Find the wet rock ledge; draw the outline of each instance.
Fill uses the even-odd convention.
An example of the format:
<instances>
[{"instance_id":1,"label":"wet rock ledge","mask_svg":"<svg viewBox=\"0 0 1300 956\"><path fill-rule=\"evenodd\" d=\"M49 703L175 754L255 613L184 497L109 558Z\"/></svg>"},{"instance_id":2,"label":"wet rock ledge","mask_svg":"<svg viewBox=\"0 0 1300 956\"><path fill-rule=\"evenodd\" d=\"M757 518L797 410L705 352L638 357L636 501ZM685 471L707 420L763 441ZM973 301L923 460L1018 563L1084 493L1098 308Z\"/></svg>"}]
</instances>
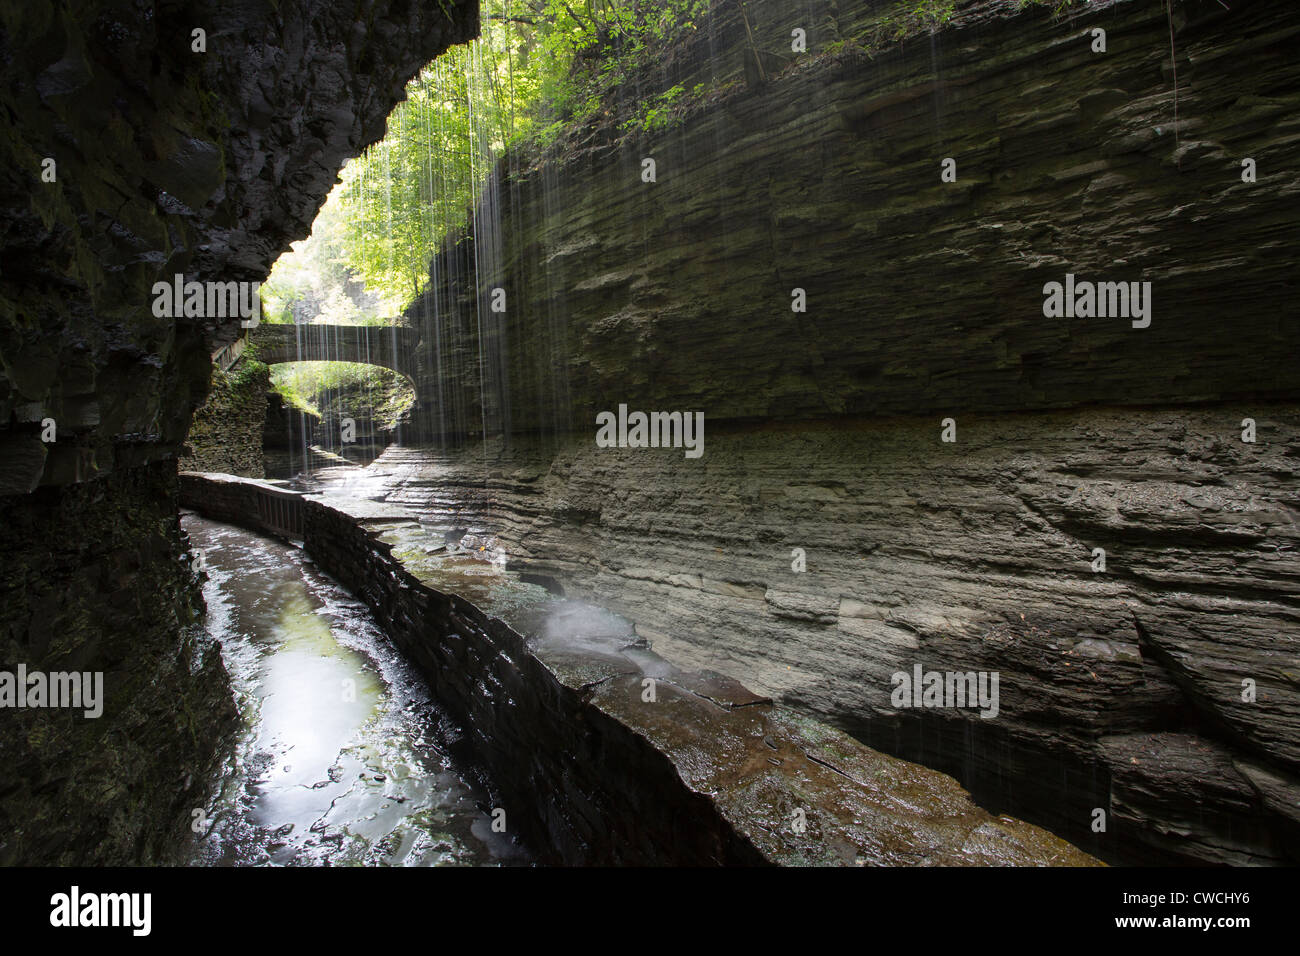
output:
<instances>
[{"instance_id":1,"label":"wet rock ledge","mask_svg":"<svg viewBox=\"0 0 1300 956\"><path fill-rule=\"evenodd\" d=\"M398 647L421 669L442 704L461 725L508 823L546 862L576 864L1098 865L1092 857L1036 826L981 810L952 777L868 749L849 736L772 703L720 674L682 671L652 651L624 619L592 606L558 597L449 542L398 506L334 496L302 496L300 506L303 547L319 564L371 606ZM211 517L269 532L258 500L272 484L224 475L185 473L181 477L183 503Z\"/></svg>"}]
</instances>

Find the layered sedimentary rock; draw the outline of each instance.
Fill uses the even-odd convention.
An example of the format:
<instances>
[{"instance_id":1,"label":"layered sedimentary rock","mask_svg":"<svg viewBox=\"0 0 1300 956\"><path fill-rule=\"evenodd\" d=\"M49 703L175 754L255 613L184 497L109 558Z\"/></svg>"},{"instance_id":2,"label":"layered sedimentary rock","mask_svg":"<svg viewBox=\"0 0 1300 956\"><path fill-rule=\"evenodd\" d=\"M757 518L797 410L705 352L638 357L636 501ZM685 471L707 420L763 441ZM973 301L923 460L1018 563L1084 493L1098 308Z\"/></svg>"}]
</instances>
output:
<instances>
[{"instance_id":1,"label":"layered sedimentary rock","mask_svg":"<svg viewBox=\"0 0 1300 956\"><path fill-rule=\"evenodd\" d=\"M131 862L155 858L166 837L188 822L187 773L208 759L228 710L221 662L185 636L199 602L176 519L175 466L193 411L206 395L213 347L237 334L239 318L157 318L152 307L153 283L179 274L196 281L261 281L278 253L307 232L343 161L383 134L385 118L411 76L433 56L477 30L477 3L329 2L146 4L107 1L86 3L36 2L7 5L0 15L0 103L8 121L0 149L0 508L8 521L0 612L0 659L6 668L102 670L109 700L103 717L64 726L55 715L39 727L1 711L9 774L0 797L5 862Z\"/></svg>"},{"instance_id":2,"label":"layered sedimentary rock","mask_svg":"<svg viewBox=\"0 0 1300 956\"><path fill-rule=\"evenodd\" d=\"M1195 409L1086 411L963 419L956 444L943 443L938 421L866 421L709 431L698 462L676 449L602 449L576 438L558 450L517 440L511 452L475 446L455 455L393 447L375 464L388 500L415 510L434 525L473 534L520 570L627 616L653 648L679 664L726 673L762 693L817 714L874 747L950 772L988 806L1031 819L1114 861L1262 862L1295 859L1295 805L1300 796L1300 696L1296 692L1300 612L1294 495L1300 462L1300 406L1263 404ZM895 707L895 674L913 674L917 664L925 671L999 674L999 712L982 718L976 709ZM1238 422L1250 412L1259 417L1259 442L1242 444ZM1108 814L1105 834L1090 830L1099 807Z\"/></svg>"},{"instance_id":3,"label":"layered sedimentary rock","mask_svg":"<svg viewBox=\"0 0 1300 956\"><path fill-rule=\"evenodd\" d=\"M967 2L940 32L858 52L884 7L865 3L723 7L628 98L569 134L549 155L503 162L480 217L500 216L499 243L456 241L432 261L430 290L408 313L422 333L421 423L450 442L485 431L490 441L440 455L393 450L378 463L393 472L389 498L494 541L529 571L624 614L669 658L717 670L828 718L873 746L950 771L987 804L1048 825L1108 859L1270 863L1298 858L1300 613L1295 484L1300 432L1293 229L1300 213L1296 165L1300 25L1283 2L1093 3L1064 17L1006 2ZM629 409L705 413L705 455L688 460L679 449L596 448L596 413ZM957 709L893 706L893 675L923 670L1000 673L1002 701L996 718ZM1150 315L1049 316L1047 283L1150 282ZM623 134L618 126L662 90L713 81L667 131ZM808 30L808 55L790 54L791 29ZM491 288L507 290L506 314L486 307Z\"/></svg>"},{"instance_id":4,"label":"layered sedimentary rock","mask_svg":"<svg viewBox=\"0 0 1300 956\"><path fill-rule=\"evenodd\" d=\"M789 63L760 86L742 82L748 44L738 5L723 5L686 48L665 53L663 71L642 77L641 98L713 77L712 92L688 103L678 124L651 134L619 130L641 103L613 102L547 154L503 161L482 218L500 217L497 244L465 239L434 260L430 290L408 312L423 329L421 391L432 427L465 432L588 427L597 411L616 408L701 410L712 420L803 420L842 415L943 413L1292 396L1300 389L1293 232L1300 208L1294 149L1300 135L1300 67L1291 53L1300 31L1286 2L1176 3L1172 25L1162 5L1116 0L1089 4L1066 18L1004 0L966 3L941 31L862 54L852 44L889 5L756 2L745 3L757 45ZM1043 288L1069 274L1082 281L1151 282L1153 309L1149 328L1123 318L1046 318ZM791 29L810 29L808 54L790 55ZM494 314L485 303L497 286L508 293L508 311ZM1092 28L1107 30L1106 53L1092 52ZM1242 158L1254 160L1256 181L1243 183ZM955 160L956 182L942 181L944 159ZM642 181L646 159L654 159L656 182ZM803 290L807 311L793 311L795 289Z\"/></svg>"},{"instance_id":5,"label":"layered sedimentary rock","mask_svg":"<svg viewBox=\"0 0 1300 956\"><path fill-rule=\"evenodd\" d=\"M269 404L269 373L265 365L244 362L230 371L214 368L208 395L203 405L196 411L187 436L188 453L180 458L180 467L187 470L204 470L258 478L264 477L264 431L273 414Z\"/></svg>"}]
</instances>

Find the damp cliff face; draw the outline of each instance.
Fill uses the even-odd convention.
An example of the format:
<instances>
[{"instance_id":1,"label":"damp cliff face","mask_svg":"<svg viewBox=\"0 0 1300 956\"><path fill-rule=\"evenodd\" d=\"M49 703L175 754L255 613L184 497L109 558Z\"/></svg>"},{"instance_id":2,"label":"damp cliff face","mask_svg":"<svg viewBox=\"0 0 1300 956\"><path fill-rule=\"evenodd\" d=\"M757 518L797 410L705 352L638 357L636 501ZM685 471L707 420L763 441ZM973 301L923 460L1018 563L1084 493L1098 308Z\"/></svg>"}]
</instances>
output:
<instances>
[{"instance_id":1,"label":"damp cliff face","mask_svg":"<svg viewBox=\"0 0 1300 956\"><path fill-rule=\"evenodd\" d=\"M1300 188L1290 150L1300 98L1299 29L1286 3L1178 4L1095 3L1069 20L1007 2L965 3L945 29L859 56L848 41L871 32L877 4L746 3L755 49L737 10L725 7L615 114L573 131L552 154L501 180L489 194L500 211L499 246L465 240L433 260L431 289L408 313L422 332L419 402L425 428L452 440L486 430L490 442L435 457L394 449L382 458L394 500L492 540L519 566L629 616L660 652L683 665L710 667L829 719L875 747L952 772L986 804L1046 825L1111 861L1269 862L1300 857L1300 711L1296 707L1300 652L1300 536L1293 499L1300 445L1292 224L1300 219ZM705 450L596 448L597 412L703 411ZM894 705L895 676L923 671L999 673L999 714ZM1149 315L1054 316L1043 287L1081 281L1149 283ZM643 100L680 82L689 90L713 74L717 88L664 132L624 136L617 127ZM808 55L790 55L792 29L808 30ZM491 289L506 290L506 312L490 311ZM1106 30L1106 52L1093 52L1093 28ZM955 182L940 179L946 158L955 160Z\"/></svg>"},{"instance_id":2,"label":"damp cliff face","mask_svg":"<svg viewBox=\"0 0 1300 956\"><path fill-rule=\"evenodd\" d=\"M91 721L52 712L1 712L5 766L14 768L0 803L0 862L139 862L158 859L197 803L189 788L232 710L220 662L194 625L199 601L176 519L175 467L193 412L208 390L212 351L237 334L239 319L159 318L153 312L153 283L179 274L203 282L259 282L288 243L306 234L343 161L377 138L409 78L431 58L477 30L477 2L296 2L269 4L213 2L176 6L103 2L78 5L35 2L8 6L0 16L1 103L9 119L0 147L0 263L0 499L12 532L4 537L0 655L5 669L104 672L104 716Z\"/></svg>"},{"instance_id":3,"label":"damp cliff face","mask_svg":"<svg viewBox=\"0 0 1300 956\"><path fill-rule=\"evenodd\" d=\"M229 371L214 367L206 401L194 414L188 434L188 453L181 456L179 466L181 470L201 470L247 477L261 478L264 474L263 445L265 427L269 412L270 385L268 367L254 361L245 360Z\"/></svg>"},{"instance_id":4,"label":"damp cliff face","mask_svg":"<svg viewBox=\"0 0 1300 956\"><path fill-rule=\"evenodd\" d=\"M708 432L704 457L692 462L676 449L602 449L575 437L557 448L519 437L508 452L496 444L443 455L393 447L371 469L386 473L387 500L418 511L426 522L473 533L521 571L625 615L660 654L677 664L724 673L760 692L830 721L874 748L951 773L985 806L1031 820L1112 861L1266 862L1295 859L1291 822L1300 789L1300 716L1295 689L1299 531L1294 515L1300 407L1274 405L1258 445L1242 445L1233 430L1242 408L1089 411L983 418L964 425L956 445L941 444L937 424L893 419ZM924 672L998 675L998 712L895 704L896 674L912 679L918 664ZM1098 807L1107 813L1105 835L1090 831ZM1093 571L1097 547L1106 550L1106 571ZM1246 679L1257 696L1242 699Z\"/></svg>"},{"instance_id":5,"label":"damp cliff face","mask_svg":"<svg viewBox=\"0 0 1300 956\"><path fill-rule=\"evenodd\" d=\"M1284 3L1177 3L1172 34L1163 6L1133 2L1094 3L1068 20L1012 2L969 3L938 33L860 55L845 41L866 33L879 4L827 4L746 3L756 40L785 69L760 86L745 82L746 29L731 5L701 27L701 37L599 120L571 132L552 155L495 186L500 242L476 251L471 240L433 262L434 287L409 311L413 322L446 315L441 336L425 330L423 392L436 426L480 429L480 385L488 393L487 431L589 426L597 412L617 407L702 410L710 420L799 420L840 415L981 412L1294 395L1300 387L1294 277L1287 268L1300 196L1289 145L1297 132L1295 31ZM1150 282L1151 317L1048 318L1043 288L1072 274L1081 282ZM688 89L712 72L717 90L685 110L684 121L651 135L619 132L639 104L677 83ZM791 31L809 29L809 53L790 54ZM506 289L507 312L489 311L493 287ZM1092 52L1093 27L1107 30L1107 52ZM1242 158L1253 159L1256 181L1243 183ZM956 182L941 181L945 158L954 160ZM491 357L480 383L479 355Z\"/></svg>"}]
</instances>

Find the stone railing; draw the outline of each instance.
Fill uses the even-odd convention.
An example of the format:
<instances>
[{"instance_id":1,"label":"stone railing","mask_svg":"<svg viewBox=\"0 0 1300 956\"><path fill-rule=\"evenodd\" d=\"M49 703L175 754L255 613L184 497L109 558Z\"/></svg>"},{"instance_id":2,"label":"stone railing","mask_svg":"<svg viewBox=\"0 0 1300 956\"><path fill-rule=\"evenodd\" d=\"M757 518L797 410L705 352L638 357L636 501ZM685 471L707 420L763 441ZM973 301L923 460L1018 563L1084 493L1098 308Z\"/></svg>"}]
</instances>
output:
<instances>
[{"instance_id":1,"label":"stone railing","mask_svg":"<svg viewBox=\"0 0 1300 956\"><path fill-rule=\"evenodd\" d=\"M182 472L180 476L182 502L187 506L217 520L225 521L296 542L302 540L304 524L304 496L269 482L235 476Z\"/></svg>"},{"instance_id":2,"label":"stone railing","mask_svg":"<svg viewBox=\"0 0 1300 956\"><path fill-rule=\"evenodd\" d=\"M230 370L242 356L250 342L246 331L240 338L224 345L213 354L212 358L213 364L219 367L224 372Z\"/></svg>"}]
</instances>

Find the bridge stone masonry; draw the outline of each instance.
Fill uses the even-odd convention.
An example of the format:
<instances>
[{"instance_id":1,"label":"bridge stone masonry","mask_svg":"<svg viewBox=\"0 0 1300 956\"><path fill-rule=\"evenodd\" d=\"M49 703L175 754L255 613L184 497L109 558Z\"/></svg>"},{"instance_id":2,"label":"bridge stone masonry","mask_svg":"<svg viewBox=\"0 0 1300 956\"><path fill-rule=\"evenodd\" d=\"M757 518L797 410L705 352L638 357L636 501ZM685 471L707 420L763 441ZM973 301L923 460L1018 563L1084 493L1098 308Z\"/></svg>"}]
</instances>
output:
<instances>
[{"instance_id":1,"label":"bridge stone masonry","mask_svg":"<svg viewBox=\"0 0 1300 956\"><path fill-rule=\"evenodd\" d=\"M413 377L416 369L415 350L420 337L417 329L401 326L346 326L322 324L276 324L262 323L250 331L250 341L255 347L256 359L270 365L299 361L321 361L352 362L380 366Z\"/></svg>"}]
</instances>

